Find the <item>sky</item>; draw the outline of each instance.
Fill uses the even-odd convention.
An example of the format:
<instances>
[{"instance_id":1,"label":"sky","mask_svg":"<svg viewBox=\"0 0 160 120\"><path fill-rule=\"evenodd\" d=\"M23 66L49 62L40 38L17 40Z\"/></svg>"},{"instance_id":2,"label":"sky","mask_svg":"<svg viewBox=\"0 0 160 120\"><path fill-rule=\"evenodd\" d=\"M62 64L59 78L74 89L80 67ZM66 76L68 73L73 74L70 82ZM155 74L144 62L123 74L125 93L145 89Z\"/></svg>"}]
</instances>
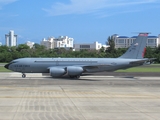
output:
<instances>
[{"instance_id":1,"label":"sky","mask_svg":"<svg viewBox=\"0 0 160 120\"><path fill-rule=\"evenodd\" d=\"M27 41L31 41L40 44L40 41L44 38L52 37L67 36L74 38L74 43L92 43L96 41L105 44L108 37L114 34L118 34L121 36L127 36L131 37L136 35L140 32L151 32L151 35L159 36L157 35L160 34L160 0L0 0L0 42L5 43L5 34L8 34L10 30L14 30L18 37L18 44L22 44Z\"/></svg>"}]
</instances>

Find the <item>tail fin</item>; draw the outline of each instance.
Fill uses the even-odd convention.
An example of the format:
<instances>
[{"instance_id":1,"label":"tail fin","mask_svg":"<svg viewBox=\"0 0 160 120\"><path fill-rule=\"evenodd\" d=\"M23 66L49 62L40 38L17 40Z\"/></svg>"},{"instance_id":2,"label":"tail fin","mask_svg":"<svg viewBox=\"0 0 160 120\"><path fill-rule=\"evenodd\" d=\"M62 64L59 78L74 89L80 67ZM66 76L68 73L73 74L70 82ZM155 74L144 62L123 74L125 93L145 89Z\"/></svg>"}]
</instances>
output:
<instances>
[{"instance_id":1,"label":"tail fin","mask_svg":"<svg viewBox=\"0 0 160 120\"><path fill-rule=\"evenodd\" d=\"M144 58L144 57L146 50L146 46L147 38L149 33L139 33L138 37L136 39L126 52L127 53L125 53L121 56L118 58L125 58L136 59L140 59Z\"/></svg>"}]
</instances>

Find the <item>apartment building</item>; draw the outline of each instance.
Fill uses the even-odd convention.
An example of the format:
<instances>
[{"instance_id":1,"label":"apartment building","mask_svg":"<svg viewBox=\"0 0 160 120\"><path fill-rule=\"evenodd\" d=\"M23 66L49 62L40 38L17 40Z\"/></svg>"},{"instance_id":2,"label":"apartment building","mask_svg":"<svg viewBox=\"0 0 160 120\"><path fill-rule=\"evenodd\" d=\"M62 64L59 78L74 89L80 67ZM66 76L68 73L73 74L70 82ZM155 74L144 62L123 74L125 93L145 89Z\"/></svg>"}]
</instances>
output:
<instances>
[{"instance_id":1,"label":"apartment building","mask_svg":"<svg viewBox=\"0 0 160 120\"><path fill-rule=\"evenodd\" d=\"M65 49L69 48L73 48L73 44L74 40L73 38L69 38L68 36L59 36L58 38L50 37L47 39L44 38L41 42L40 44L45 46L47 49L62 48L67 48Z\"/></svg>"},{"instance_id":2,"label":"apartment building","mask_svg":"<svg viewBox=\"0 0 160 120\"><path fill-rule=\"evenodd\" d=\"M74 40L73 38L69 38L68 36L59 36L59 38L53 40L55 40L55 48L73 48L73 44Z\"/></svg>"},{"instance_id":3,"label":"apartment building","mask_svg":"<svg viewBox=\"0 0 160 120\"><path fill-rule=\"evenodd\" d=\"M55 44L54 46L54 39L56 38L52 37L50 37L47 39L44 38L41 42L40 44L44 46L48 49L54 49Z\"/></svg>"},{"instance_id":4,"label":"apartment building","mask_svg":"<svg viewBox=\"0 0 160 120\"><path fill-rule=\"evenodd\" d=\"M9 34L6 34L5 36L6 46L10 47L15 46L17 46L17 35L15 35L13 30L10 30Z\"/></svg>"},{"instance_id":5,"label":"apartment building","mask_svg":"<svg viewBox=\"0 0 160 120\"><path fill-rule=\"evenodd\" d=\"M137 36L130 37L126 36L120 36L117 34L112 35L113 38L115 43L115 48L126 48L130 47L133 42L137 37ZM160 35L156 36L148 36L148 37L147 41L146 46L153 48L158 47L159 44L160 46Z\"/></svg>"},{"instance_id":6,"label":"apartment building","mask_svg":"<svg viewBox=\"0 0 160 120\"><path fill-rule=\"evenodd\" d=\"M30 41L28 41L24 44L28 45L30 48L34 48L33 47L35 43Z\"/></svg>"}]
</instances>

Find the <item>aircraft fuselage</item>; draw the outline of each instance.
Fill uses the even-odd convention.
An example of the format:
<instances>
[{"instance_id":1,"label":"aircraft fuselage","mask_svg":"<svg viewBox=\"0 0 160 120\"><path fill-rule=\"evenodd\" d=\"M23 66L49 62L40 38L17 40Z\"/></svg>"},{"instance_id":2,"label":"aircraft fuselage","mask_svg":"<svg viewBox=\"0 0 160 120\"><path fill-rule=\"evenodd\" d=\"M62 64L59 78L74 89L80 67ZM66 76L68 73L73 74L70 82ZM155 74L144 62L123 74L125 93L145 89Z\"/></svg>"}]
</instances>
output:
<instances>
[{"instance_id":1,"label":"aircraft fuselage","mask_svg":"<svg viewBox=\"0 0 160 120\"><path fill-rule=\"evenodd\" d=\"M85 72L92 72L109 71L114 71L114 70L127 68L137 66L136 64L133 65L129 63L135 61L139 61L139 59L130 59L112 58L20 58L22 59L18 59L14 60L5 66L9 67L7 68L9 69L16 72L27 73L49 73L49 68L54 67L60 68L64 68L67 66L83 66L91 66L87 68ZM98 67L93 67L96 66Z\"/></svg>"}]
</instances>

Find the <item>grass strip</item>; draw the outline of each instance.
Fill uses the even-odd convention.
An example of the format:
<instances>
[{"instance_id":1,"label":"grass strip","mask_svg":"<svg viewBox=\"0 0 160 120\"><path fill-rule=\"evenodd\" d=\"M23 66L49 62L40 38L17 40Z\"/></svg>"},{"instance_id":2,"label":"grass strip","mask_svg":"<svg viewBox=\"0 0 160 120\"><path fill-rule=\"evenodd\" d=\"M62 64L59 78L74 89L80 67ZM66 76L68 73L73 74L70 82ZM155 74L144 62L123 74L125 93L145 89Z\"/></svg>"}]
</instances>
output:
<instances>
[{"instance_id":1,"label":"grass strip","mask_svg":"<svg viewBox=\"0 0 160 120\"><path fill-rule=\"evenodd\" d=\"M2 66L0 66L0 72L10 72L12 71L5 68Z\"/></svg>"}]
</instances>

